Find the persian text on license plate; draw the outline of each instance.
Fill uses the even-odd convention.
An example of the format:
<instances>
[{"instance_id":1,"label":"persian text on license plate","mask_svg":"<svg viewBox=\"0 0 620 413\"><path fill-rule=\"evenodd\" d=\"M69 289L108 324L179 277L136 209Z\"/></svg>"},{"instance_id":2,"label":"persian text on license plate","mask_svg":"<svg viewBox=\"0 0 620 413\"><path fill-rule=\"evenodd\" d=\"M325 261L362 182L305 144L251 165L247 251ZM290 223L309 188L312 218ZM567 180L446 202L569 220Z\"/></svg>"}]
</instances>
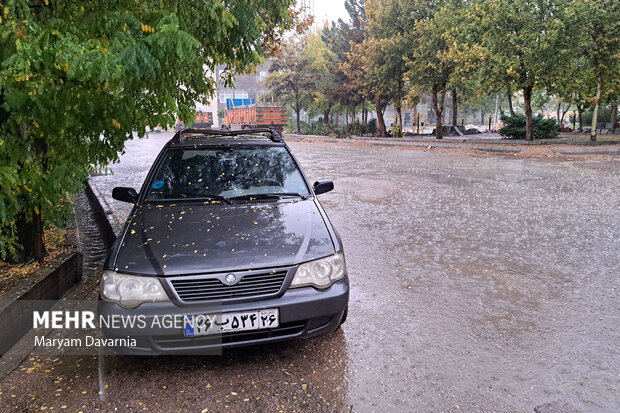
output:
<instances>
[{"instance_id":1,"label":"persian text on license plate","mask_svg":"<svg viewBox=\"0 0 620 413\"><path fill-rule=\"evenodd\" d=\"M275 328L279 326L279 309L261 310L233 313L188 315L184 316L184 335L188 337L206 335L218 333L267 329Z\"/></svg>"}]
</instances>

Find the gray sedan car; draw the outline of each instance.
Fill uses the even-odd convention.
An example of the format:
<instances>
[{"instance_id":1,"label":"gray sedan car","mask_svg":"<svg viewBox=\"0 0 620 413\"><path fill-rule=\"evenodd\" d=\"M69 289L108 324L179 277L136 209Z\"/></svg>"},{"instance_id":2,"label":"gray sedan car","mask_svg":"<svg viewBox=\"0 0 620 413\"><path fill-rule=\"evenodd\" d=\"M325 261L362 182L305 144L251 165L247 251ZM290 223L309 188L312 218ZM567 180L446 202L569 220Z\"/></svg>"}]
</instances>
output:
<instances>
[{"instance_id":1,"label":"gray sedan car","mask_svg":"<svg viewBox=\"0 0 620 413\"><path fill-rule=\"evenodd\" d=\"M107 319L118 318L134 320L104 324L102 328L107 337L131 337L136 341L128 350L135 354L184 353L323 335L336 330L347 317L349 286L342 243L316 196L333 189L332 181L309 182L289 148L275 131L267 129L236 131L196 130L188 129L177 133L163 148L138 194L133 188L113 188L113 198L136 204L107 258L101 282L101 298L98 304L99 316Z\"/></svg>"}]
</instances>

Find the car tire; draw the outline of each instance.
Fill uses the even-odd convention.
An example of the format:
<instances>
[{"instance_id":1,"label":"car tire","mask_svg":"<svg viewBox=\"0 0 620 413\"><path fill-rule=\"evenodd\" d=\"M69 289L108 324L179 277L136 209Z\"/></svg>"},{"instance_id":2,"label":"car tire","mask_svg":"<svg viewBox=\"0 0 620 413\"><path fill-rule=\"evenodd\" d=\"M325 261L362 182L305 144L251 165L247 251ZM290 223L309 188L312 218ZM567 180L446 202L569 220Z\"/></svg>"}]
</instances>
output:
<instances>
[{"instance_id":1,"label":"car tire","mask_svg":"<svg viewBox=\"0 0 620 413\"><path fill-rule=\"evenodd\" d=\"M344 311L344 312L339 324L339 328L346 321L348 313L348 306Z\"/></svg>"}]
</instances>

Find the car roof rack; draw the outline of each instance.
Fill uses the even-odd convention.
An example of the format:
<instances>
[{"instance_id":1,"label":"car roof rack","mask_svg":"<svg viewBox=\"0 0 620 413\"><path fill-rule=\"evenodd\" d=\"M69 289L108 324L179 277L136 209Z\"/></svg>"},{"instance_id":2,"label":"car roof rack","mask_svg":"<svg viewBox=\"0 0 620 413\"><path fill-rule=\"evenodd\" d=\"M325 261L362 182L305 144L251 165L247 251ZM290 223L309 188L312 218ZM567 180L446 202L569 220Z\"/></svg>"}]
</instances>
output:
<instances>
[{"instance_id":1,"label":"car roof rack","mask_svg":"<svg viewBox=\"0 0 620 413\"><path fill-rule=\"evenodd\" d=\"M177 132L171 140L180 142L184 135L191 134L206 136L210 135L214 137L219 137L223 138L228 137L234 137L242 135L251 135L257 133L264 133L268 134L267 138L274 142L284 142L282 138L276 130L269 128L256 128L241 130L229 131L231 130L209 129L203 129L187 128Z\"/></svg>"}]
</instances>

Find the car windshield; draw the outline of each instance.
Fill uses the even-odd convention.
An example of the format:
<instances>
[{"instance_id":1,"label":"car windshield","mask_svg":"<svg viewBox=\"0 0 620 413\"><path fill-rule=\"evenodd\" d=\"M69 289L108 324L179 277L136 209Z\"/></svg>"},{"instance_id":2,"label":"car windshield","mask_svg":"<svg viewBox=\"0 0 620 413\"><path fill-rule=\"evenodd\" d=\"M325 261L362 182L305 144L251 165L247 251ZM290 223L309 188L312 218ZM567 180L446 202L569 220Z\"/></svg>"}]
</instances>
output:
<instances>
[{"instance_id":1,"label":"car windshield","mask_svg":"<svg viewBox=\"0 0 620 413\"><path fill-rule=\"evenodd\" d=\"M149 184L146 201L190 199L218 199L253 195L276 194L297 194L308 197L309 191L300 171L285 147L264 147L238 147L191 149L170 149L157 171L153 180Z\"/></svg>"}]
</instances>

